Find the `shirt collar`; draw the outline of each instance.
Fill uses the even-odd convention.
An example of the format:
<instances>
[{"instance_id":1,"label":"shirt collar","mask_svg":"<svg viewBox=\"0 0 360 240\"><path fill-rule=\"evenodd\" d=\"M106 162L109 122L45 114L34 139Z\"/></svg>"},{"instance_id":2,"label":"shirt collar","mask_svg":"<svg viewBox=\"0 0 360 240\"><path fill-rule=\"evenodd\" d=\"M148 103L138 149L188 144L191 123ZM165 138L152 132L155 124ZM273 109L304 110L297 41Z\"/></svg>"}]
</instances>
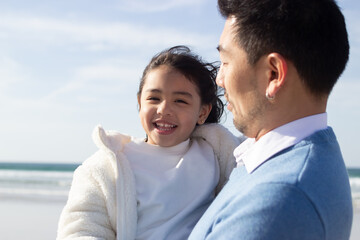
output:
<instances>
[{"instance_id":1,"label":"shirt collar","mask_svg":"<svg viewBox=\"0 0 360 240\"><path fill-rule=\"evenodd\" d=\"M317 131L327 128L327 113L321 113L296 120L281 126L267 133L257 141L253 138L249 138L239 145L234 151L234 155L238 166L245 165L248 173L252 172L259 166L275 154L287 148L296 144L305 138Z\"/></svg>"}]
</instances>

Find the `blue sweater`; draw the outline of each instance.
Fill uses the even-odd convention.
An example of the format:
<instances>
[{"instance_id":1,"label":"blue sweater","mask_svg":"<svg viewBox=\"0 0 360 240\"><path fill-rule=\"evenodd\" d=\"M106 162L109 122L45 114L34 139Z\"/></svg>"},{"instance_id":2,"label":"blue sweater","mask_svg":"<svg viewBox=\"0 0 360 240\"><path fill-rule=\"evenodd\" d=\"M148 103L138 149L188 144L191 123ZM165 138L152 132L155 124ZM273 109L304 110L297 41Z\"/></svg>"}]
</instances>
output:
<instances>
[{"instance_id":1,"label":"blue sweater","mask_svg":"<svg viewBox=\"0 0 360 240\"><path fill-rule=\"evenodd\" d=\"M346 169L337 140L331 128L317 132L297 144L278 153L249 174L244 167L234 169L228 182L195 227L189 238L190 240L213 239L219 240L248 239L254 240L267 239L291 239L338 240L349 239L351 228L353 211L349 181Z\"/></svg>"}]
</instances>

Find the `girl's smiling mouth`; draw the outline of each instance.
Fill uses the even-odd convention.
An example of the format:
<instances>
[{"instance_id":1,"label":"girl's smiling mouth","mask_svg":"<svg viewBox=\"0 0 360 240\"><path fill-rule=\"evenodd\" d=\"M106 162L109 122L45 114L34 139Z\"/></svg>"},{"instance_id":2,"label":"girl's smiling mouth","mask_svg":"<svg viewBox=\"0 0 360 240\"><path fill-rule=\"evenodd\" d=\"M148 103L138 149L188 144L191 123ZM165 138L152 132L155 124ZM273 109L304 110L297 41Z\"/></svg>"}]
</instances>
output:
<instances>
[{"instance_id":1,"label":"girl's smiling mouth","mask_svg":"<svg viewBox=\"0 0 360 240\"><path fill-rule=\"evenodd\" d=\"M154 122L153 124L158 133L165 135L173 133L177 127L177 125L162 121L156 121L158 122Z\"/></svg>"}]
</instances>

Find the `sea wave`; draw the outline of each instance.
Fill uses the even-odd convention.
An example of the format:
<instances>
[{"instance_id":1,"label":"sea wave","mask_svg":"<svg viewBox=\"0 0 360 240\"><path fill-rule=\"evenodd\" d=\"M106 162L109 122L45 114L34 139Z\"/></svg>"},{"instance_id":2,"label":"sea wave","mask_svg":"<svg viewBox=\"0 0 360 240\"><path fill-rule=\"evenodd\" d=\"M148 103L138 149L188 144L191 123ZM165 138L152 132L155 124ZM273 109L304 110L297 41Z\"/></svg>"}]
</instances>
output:
<instances>
[{"instance_id":1,"label":"sea wave","mask_svg":"<svg viewBox=\"0 0 360 240\"><path fill-rule=\"evenodd\" d=\"M350 177L350 183L352 195L353 204L355 209L360 210L360 177Z\"/></svg>"},{"instance_id":2,"label":"sea wave","mask_svg":"<svg viewBox=\"0 0 360 240\"><path fill-rule=\"evenodd\" d=\"M68 195L68 191L66 190L58 190L49 189L47 190L43 189L39 189L17 188L18 189L10 188L0 188L0 199L13 199L22 200L41 200L64 201L67 199Z\"/></svg>"},{"instance_id":3,"label":"sea wave","mask_svg":"<svg viewBox=\"0 0 360 240\"><path fill-rule=\"evenodd\" d=\"M26 199L51 200L59 200L63 201L67 199L71 184L74 171L76 165L65 166L61 165L35 165L29 168L31 170L26 170L26 166L21 165L21 169L17 164L14 168L12 165L7 164L5 169L0 167L0 200L5 198ZM360 210L360 169L350 169L349 171L350 183L354 208L355 209Z\"/></svg>"},{"instance_id":4,"label":"sea wave","mask_svg":"<svg viewBox=\"0 0 360 240\"><path fill-rule=\"evenodd\" d=\"M0 170L0 199L14 198L19 199L56 200L66 200L68 195L71 184L73 172L55 171L36 171L14 170Z\"/></svg>"}]
</instances>

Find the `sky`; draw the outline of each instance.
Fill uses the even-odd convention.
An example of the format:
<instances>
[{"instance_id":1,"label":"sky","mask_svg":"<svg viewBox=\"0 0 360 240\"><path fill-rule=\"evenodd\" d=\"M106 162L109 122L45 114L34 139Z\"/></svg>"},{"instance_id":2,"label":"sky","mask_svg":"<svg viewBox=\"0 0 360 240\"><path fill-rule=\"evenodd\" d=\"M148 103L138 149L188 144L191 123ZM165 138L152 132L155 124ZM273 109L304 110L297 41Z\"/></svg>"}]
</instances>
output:
<instances>
[{"instance_id":1,"label":"sky","mask_svg":"<svg viewBox=\"0 0 360 240\"><path fill-rule=\"evenodd\" d=\"M88 0L31 0L5 0L0 2L0 162L38 162L61 163L81 163L97 150L90 137L94 127L100 124L106 129L116 130L125 134L141 137L145 136L139 120L136 94L138 89L138 84L143 70L153 55L166 48L177 45L187 45L207 62L220 61L216 48L225 21L218 12L215 0L110 0L106 1ZM360 129L357 124L360 119L360 83L356 74L360 67L360 5L358 0L339 0L338 3L345 15L350 42L350 59L346 69L336 85L330 97L327 109L329 124L335 130L342 150L346 165L350 167L360 167L359 146L357 138L360 134ZM231 113L227 113L221 123L236 135L240 135L233 126Z\"/></svg>"}]
</instances>

